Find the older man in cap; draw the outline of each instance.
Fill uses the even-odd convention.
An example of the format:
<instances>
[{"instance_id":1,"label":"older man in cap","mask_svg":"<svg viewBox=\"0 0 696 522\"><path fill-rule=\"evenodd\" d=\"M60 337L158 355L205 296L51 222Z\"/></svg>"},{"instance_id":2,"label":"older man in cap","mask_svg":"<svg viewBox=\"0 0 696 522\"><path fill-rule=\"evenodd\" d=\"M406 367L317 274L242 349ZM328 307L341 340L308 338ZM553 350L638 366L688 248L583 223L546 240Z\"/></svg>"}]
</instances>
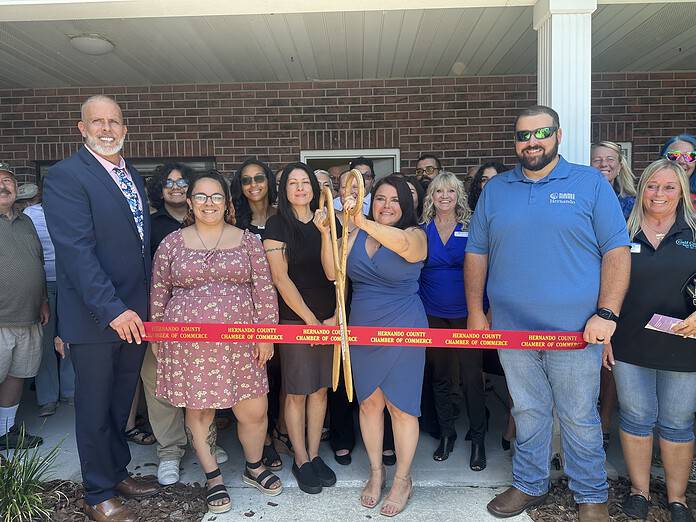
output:
<instances>
[{"instance_id":1,"label":"older man in cap","mask_svg":"<svg viewBox=\"0 0 696 522\"><path fill-rule=\"evenodd\" d=\"M7 164L0 163L0 253L0 294L2 298L0 302L0 449L34 447L43 443L42 439L27 433L18 426L15 419L23 389L24 379L34 377L38 372L42 351L42 325L46 324L49 318L42 247L31 219L13 208L16 201L17 191L17 179Z\"/></svg>"}]
</instances>

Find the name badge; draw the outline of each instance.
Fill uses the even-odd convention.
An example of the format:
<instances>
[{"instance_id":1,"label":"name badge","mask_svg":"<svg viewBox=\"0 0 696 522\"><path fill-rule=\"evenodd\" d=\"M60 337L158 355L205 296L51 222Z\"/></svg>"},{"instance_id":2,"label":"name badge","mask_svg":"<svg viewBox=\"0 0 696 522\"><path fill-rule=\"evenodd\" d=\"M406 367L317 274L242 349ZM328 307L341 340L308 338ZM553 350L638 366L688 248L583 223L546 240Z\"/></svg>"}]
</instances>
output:
<instances>
[{"instance_id":1,"label":"name badge","mask_svg":"<svg viewBox=\"0 0 696 522\"><path fill-rule=\"evenodd\" d=\"M469 234L468 231L455 231L454 234L455 237L468 237Z\"/></svg>"},{"instance_id":2,"label":"name badge","mask_svg":"<svg viewBox=\"0 0 696 522\"><path fill-rule=\"evenodd\" d=\"M641 244L639 243L631 243L630 246L630 253L635 253L637 254L641 253Z\"/></svg>"}]
</instances>

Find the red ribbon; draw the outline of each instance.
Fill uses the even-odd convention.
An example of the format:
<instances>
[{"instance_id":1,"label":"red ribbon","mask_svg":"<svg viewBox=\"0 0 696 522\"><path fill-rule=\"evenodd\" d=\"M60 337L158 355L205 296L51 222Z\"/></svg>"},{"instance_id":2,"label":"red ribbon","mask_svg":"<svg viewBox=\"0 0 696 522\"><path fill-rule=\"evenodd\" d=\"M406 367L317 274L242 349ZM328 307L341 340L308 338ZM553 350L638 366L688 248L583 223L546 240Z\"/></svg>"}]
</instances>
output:
<instances>
[{"instance_id":1,"label":"red ribbon","mask_svg":"<svg viewBox=\"0 0 696 522\"><path fill-rule=\"evenodd\" d=\"M580 332L562 332L444 329L385 327L350 326L348 332L350 345L433 347L456 348L491 349L554 350L583 349L586 345ZM335 344L340 342L339 326L232 324L145 322L146 340L153 341L249 343L268 342L279 344Z\"/></svg>"}]
</instances>

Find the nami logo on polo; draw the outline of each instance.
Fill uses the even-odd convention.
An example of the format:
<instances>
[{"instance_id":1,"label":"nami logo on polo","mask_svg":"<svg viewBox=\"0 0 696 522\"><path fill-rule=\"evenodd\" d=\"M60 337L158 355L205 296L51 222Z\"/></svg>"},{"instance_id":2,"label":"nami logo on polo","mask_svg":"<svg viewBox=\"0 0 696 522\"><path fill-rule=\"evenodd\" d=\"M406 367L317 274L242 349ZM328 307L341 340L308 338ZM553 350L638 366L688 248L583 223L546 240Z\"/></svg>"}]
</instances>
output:
<instances>
[{"instance_id":1,"label":"nami logo on polo","mask_svg":"<svg viewBox=\"0 0 696 522\"><path fill-rule=\"evenodd\" d=\"M553 204L575 204L575 193L563 192L554 192L549 195L550 200L548 201Z\"/></svg>"}]
</instances>

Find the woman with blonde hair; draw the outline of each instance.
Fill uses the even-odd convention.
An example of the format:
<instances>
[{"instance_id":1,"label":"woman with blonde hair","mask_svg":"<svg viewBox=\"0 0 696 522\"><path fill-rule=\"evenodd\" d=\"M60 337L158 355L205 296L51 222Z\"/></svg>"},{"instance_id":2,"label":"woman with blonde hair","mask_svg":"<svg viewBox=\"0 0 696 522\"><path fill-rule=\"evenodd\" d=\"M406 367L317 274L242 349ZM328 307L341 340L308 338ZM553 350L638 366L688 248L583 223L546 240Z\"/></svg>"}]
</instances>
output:
<instances>
[{"instance_id":1,"label":"woman with blonde hair","mask_svg":"<svg viewBox=\"0 0 696 522\"><path fill-rule=\"evenodd\" d=\"M694 412L696 407L696 315L693 297L688 288L693 292L696 262L696 215L690 201L689 180L683 169L675 162L663 158L648 166L642 175L638 187L638 199L628 221L632 257L630 284L611 343L605 346L603 359L604 367L614 372L619 401L621 443L632 488L622 505L623 512L633 518L647 519L650 500L651 457L653 449L653 432L656 427L664 469L668 503L672 521L694 521L687 506L685 493L692 460L694 440ZM654 313L681 319L671 328L675 335L645 328Z\"/></svg>"},{"instance_id":2,"label":"woman with blonde hair","mask_svg":"<svg viewBox=\"0 0 696 522\"><path fill-rule=\"evenodd\" d=\"M626 159L622 153L622 149L620 145L614 142L608 141L601 141L591 146L591 165L599 170L611 184L615 191L619 200L625 218L628 218L634 205L636 198L635 178Z\"/></svg>"},{"instance_id":3,"label":"woman with blonde hair","mask_svg":"<svg viewBox=\"0 0 696 522\"><path fill-rule=\"evenodd\" d=\"M422 270L419 285L419 294L424 305L430 328L466 328L467 314L463 275L463 266L468 234L468 226L471 213L469 209L463 183L452 173L442 172L428 184L423 207L423 227L428 241L428 257ZM435 461L445 461L453 450L457 436L454 425L456 418L450 392L453 381L458 382L461 374L463 383L470 427L471 447L470 466L473 471L480 471L486 468L486 458L484 441L486 426L485 395L482 374L482 350L455 350L444 348L427 348L426 357L432 373L432 386L436 415L440 430L440 443L433 455Z\"/></svg>"},{"instance_id":4,"label":"woman with blonde hair","mask_svg":"<svg viewBox=\"0 0 696 522\"><path fill-rule=\"evenodd\" d=\"M609 141L601 141L591 146L591 165L599 170L611 184L616 193L625 218L628 219L636 199L636 184L635 177L631 170L619 144ZM600 414L603 436L603 444L606 451L610 441L611 425L617 401L615 381L612 374L605 369L602 369L600 383Z\"/></svg>"}]
</instances>

